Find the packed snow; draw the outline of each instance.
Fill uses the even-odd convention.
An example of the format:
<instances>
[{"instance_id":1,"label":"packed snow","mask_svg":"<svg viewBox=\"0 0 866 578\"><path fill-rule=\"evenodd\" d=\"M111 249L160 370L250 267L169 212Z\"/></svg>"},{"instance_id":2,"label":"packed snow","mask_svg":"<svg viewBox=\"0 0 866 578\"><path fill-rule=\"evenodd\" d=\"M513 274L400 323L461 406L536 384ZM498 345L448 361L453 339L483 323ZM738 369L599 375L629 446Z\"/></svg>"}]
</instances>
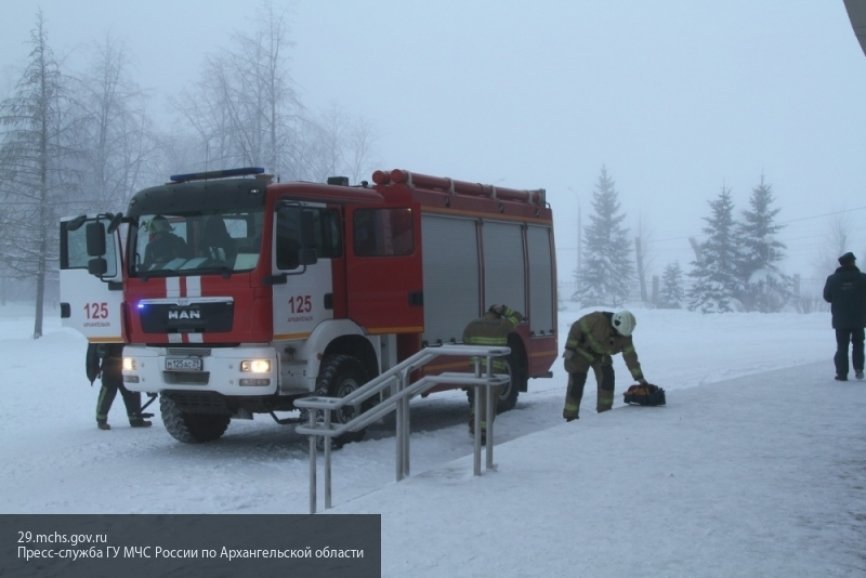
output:
<instances>
[{"instance_id":1,"label":"packed snow","mask_svg":"<svg viewBox=\"0 0 866 578\"><path fill-rule=\"evenodd\" d=\"M381 513L383 577L645 577L866 576L866 381L833 381L834 338L828 312L705 315L683 311L636 309L635 343L647 378L667 390L667 406L652 408L623 405L621 394L631 382L620 357L616 357L617 399L613 412L594 413L595 379L589 378L579 421L566 423L560 418L566 377L558 360L551 379L532 380L514 410L500 415L495 424L495 470L472 476L472 441L467 432L468 406L463 392L435 394L413 403L411 450L412 477L396 483L393 419L371 428L366 439L333 453L333 514ZM221 441L202 445L182 445L167 434L157 416L151 429L129 429L119 395L110 414L111 431L97 430L94 415L98 384L91 387L84 374L85 339L61 326L56 311L50 313L43 339L32 340L32 312L27 305L0 306L0 335L5 361L0 368L5 394L0 410L2 513L308 513L307 440L264 416L233 423ZM560 335L585 311L570 305L560 312Z\"/></svg>"}]
</instances>

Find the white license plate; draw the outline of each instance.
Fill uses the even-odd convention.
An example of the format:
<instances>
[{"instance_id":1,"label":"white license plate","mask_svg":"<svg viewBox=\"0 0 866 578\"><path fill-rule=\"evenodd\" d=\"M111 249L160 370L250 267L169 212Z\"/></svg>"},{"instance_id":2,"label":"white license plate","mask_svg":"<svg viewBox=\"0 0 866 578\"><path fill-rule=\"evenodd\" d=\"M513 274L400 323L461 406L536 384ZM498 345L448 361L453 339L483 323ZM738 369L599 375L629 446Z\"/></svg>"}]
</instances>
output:
<instances>
[{"instance_id":1,"label":"white license plate","mask_svg":"<svg viewBox=\"0 0 866 578\"><path fill-rule=\"evenodd\" d=\"M165 360L165 369L169 371L188 371L193 372L202 370L202 358L198 357L167 357Z\"/></svg>"}]
</instances>

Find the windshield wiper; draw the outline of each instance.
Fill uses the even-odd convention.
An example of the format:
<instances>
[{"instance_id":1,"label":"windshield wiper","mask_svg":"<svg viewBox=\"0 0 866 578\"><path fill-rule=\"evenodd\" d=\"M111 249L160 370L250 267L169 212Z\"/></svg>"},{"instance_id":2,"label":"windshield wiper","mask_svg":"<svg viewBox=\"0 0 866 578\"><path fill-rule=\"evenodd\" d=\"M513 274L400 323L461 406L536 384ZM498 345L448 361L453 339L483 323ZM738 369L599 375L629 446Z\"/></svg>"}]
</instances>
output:
<instances>
[{"instance_id":1,"label":"windshield wiper","mask_svg":"<svg viewBox=\"0 0 866 578\"><path fill-rule=\"evenodd\" d=\"M220 274L224 278L229 278L233 272L232 268L225 265L219 266L211 266L199 268L192 270L184 271L185 274L190 274L192 273L200 275L207 274Z\"/></svg>"}]
</instances>

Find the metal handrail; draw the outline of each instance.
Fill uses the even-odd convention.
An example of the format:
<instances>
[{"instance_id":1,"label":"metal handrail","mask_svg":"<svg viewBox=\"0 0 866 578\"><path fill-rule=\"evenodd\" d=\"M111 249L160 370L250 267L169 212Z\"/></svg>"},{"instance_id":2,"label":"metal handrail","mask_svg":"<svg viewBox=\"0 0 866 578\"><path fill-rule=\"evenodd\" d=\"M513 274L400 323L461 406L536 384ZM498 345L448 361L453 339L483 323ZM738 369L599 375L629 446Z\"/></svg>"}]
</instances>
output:
<instances>
[{"instance_id":1,"label":"metal handrail","mask_svg":"<svg viewBox=\"0 0 866 578\"><path fill-rule=\"evenodd\" d=\"M308 410L308 423L296 427L295 432L309 437L310 481L310 512L315 514L317 503L316 489L317 483L317 439L324 439L324 475L325 509L331 508L331 440L350 431L359 431L392 412L396 412L397 464L397 482L409 475L409 402L412 397L424 393L436 385L453 384L476 388L485 386L488 390L486 408L481 408L480 396L474 396L474 475L481 475L481 435L480 418L482 409L485 415L492 415L494 402L491 388L506 384L511 379L508 374L493 374L493 358L507 356L511 348L468 345L443 345L423 349L378 376L344 397L313 396L295 400L295 406ZM473 359L475 373L461 372L449 372L436 375L426 375L414 383L408 383L412 373L440 356L469 357ZM486 420L486 470L496 469L493 463L493 420ZM340 423L332 422L332 413L348 406L356 407L356 413L350 420ZM376 396L381 397L387 390L387 397L372 407L361 411L364 402Z\"/></svg>"}]
</instances>

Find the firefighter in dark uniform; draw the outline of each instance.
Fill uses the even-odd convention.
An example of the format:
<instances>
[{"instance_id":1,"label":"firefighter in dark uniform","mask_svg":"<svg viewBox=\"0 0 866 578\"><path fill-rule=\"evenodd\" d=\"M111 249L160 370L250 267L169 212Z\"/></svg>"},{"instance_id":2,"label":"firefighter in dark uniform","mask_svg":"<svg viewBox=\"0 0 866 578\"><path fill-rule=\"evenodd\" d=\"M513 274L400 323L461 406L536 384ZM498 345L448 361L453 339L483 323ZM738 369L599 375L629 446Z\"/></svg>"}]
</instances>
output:
<instances>
[{"instance_id":1,"label":"firefighter in dark uniform","mask_svg":"<svg viewBox=\"0 0 866 578\"><path fill-rule=\"evenodd\" d=\"M492 305L484 316L469 323L464 330L463 337L463 343L470 345L493 346L508 346L508 336L523 319L522 314L504 305ZM508 369L505 359L497 358L493 362L494 373L506 373ZM482 408L486 408L487 401L486 396L488 387L478 387L474 389L478 396ZM473 434L475 405L471 404L469 421L470 435ZM482 433L486 433L487 422L482 414L481 425ZM491 393L497 400L499 392L498 388L491 388ZM493 409L493 414L490 418L491 422L496 418L496 404L494 400Z\"/></svg>"},{"instance_id":2,"label":"firefighter in dark uniform","mask_svg":"<svg viewBox=\"0 0 866 578\"><path fill-rule=\"evenodd\" d=\"M101 385L96 408L97 427L102 430L110 430L111 428L107 421L109 411L119 389L126 407L130 426L137 428L151 426L151 422L143 418L141 414L141 400L139 392L132 392L124 387L122 376L122 355L123 345L115 343L99 344L89 343L86 358L86 374L92 385L96 378L101 376Z\"/></svg>"},{"instance_id":3,"label":"firefighter in dark uniform","mask_svg":"<svg viewBox=\"0 0 866 578\"><path fill-rule=\"evenodd\" d=\"M833 274L827 278L823 293L824 299L831 304L832 326L835 331L837 345L834 360L836 371L835 380L847 381L849 370L849 345L851 349L851 363L856 379L860 380L864 379L864 327L866 327L866 277L856 265L856 259L853 253L847 252L838 259L840 265Z\"/></svg>"},{"instance_id":4,"label":"firefighter in dark uniform","mask_svg":"<svg viewBox=\"0 0 866 578\"><path fill-rule=\"evenodd\" d=\"M622 353L624 360L634 379L642 384L646 384L631 335L636 324L635 316L630 312L624 310L616 312L598 311L583 316L571 326L566 343L564 357L564 365L569 377L563 413L563 418L567 421L578 419L581 400L589 369L594 369L597 385L597 412L603 412L612 409L614 397L615 374L612 364L612 355Z\"/></svg>"}]
</instances>

